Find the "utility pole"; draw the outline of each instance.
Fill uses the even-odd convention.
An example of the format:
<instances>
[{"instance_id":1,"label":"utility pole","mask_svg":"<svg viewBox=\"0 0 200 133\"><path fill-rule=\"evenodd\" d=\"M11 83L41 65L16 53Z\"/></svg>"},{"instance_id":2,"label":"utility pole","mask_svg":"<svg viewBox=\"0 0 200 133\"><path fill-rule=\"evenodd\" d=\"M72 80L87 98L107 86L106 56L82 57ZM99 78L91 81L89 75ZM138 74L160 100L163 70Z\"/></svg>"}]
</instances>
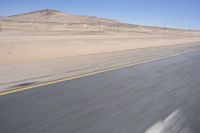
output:
<instances>
[{"instance_id":1,"label":"utility pole","mask_svg":"<svg viewBox=\"0 0 200 133\"><path fill-rule=\"evenodd\" d=\"M2 27L0 23L0 32L2 32Z\"/></svg>"},{"instance_id":2,"label":"utility pole","mask_svg":"<svg viewBox=\"0 0 200 133\"><path fill-rule=\"evenodd\" d=\"M165 35L165 33L166 27L164 23L163 28L163 35Z\"/></svg>"},{"instance_id":3,"label":"utility pole","mask_svg":"<svg viewBox=\"0 0 200 133\"><path fill-rule=\"evenodd\" d=\"M189 38L191 35L191 25L189 25L189 30L188 28L189 32Z\"/></svg>"},{"instance_id":4,"label":"utility pole","mask_svg":"<svg viewBox=\"0 0 200 133\"><path fill-rule=\"evenodd\" d=\"M101 21L99 20L98 24L99 28L99 33L101 30Z\"/></svg>"},{"instance_id":5,"label":"utility pole","mask_svg":"<svg viewBox=\"0 0 200 133\"><path fill-rule=\"evenodd\" d=\"M117 27L117 32L119 35L120 29L120 24L118 22Z\"/></svg>"}]
</instances>

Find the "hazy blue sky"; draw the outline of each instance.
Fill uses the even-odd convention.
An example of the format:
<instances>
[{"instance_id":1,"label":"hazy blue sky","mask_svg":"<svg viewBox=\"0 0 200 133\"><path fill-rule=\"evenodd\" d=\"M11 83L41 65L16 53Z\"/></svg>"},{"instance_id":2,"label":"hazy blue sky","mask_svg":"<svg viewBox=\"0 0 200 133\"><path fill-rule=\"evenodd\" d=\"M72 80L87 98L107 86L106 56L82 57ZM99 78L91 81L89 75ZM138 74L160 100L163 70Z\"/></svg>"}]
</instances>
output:
<instances>
[{"instance_id":1,"label":"hazy blue sky","mask_svg":"<svg viewBox=\"0 0 200 133\"><path fill-rule=\"evenodd\" d=\"M200 29L200 0L0 0L0 16L4 16L11 15L28 12L36 10L47 9L54 9L66 12L82 15L88 15L115 19L120 21L129 23L145 25L162 26L165 24L168 27L185 28Z\"/></svg>"}]
</instances>

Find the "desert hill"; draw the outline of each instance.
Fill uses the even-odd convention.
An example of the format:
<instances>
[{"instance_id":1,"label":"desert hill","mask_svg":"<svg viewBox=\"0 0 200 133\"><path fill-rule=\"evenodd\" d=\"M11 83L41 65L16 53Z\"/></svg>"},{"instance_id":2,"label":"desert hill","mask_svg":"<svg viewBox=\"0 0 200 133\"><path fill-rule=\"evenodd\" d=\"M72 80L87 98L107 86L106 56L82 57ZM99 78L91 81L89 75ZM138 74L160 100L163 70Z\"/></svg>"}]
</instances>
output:
<instances>
[{"instance_id":1,"label":"desert hill","mask_svg":"<svg viewBox=\"0 0 200 133\"><path fill-rule=\"evenodd\" d=\"M62 31L73 33L78 33L85 32L94 33L98 32L99 33L115 33L121 31L119 32L140 33L151 33L153 32L160 33L160 30L163 30L163 27L158 27L142 26L131 24L122 23L115 20L110 19L100 18L93 16L85 16L75 15L67 13L65 13L55 10L46 9L44 10L36 11L28 13L20 14L11 16L1 17L0 22L1 26L4 31L36 31L54 31L59 32L57 31ZM173 29L165 28L165 30L171 30L169 31L176 30L177 29Z\"/></svg>"},{"instance_id":2,"label":"desert hill","mask_svg":"<svg viewBox=\"0 0 200 133\"><path fill-rule=\"evenodd\" d=\"M45 32L63 32L61 33L62 35L64 31L65 33L66 34L108 34L118 33L133 34L186 34L190 33L187 30L175 29L163 27L159 27L143 26L132 24L123 23L115 20L103 18L99 18L94 16L85 16L75 15L58 11L56 10L46 9L44 10L36 11L28 13L14 15L10 16L0 17L0 21L1 31L22 32L38 32L36 31Z\"/></svg>"},{"instance_id":3,"label":"desert hill","mask_svg":"<svg viewBox=\"0 0 200 133\"><path fill-rule=\"evenodd\" d=\"M28 13L16 15L6 17L8 18L6 19L13 20L22 20L26 21L41 22L51 22L68 23L83 23L87 24L94 23L98 23L100 21L110 23L119 23L116 21L108 19L104 19L91 16L85 16L73 15L68 13L64 13L56 10L44 9L46 10L42 10Z\"/></svg>"},{"instance_id":4,"label":"desert hill","mask_svg":"<svg viewBox=\"0 0 200 133\"><path fill-rule=\"evenodd\" d=\"M40 31L47 32L45 31L51 32L49 31L64 32L62 31L67 32L70 34L75 34L83 32L87 32L94 33L98 32L99 33L112 32L117 30L119 24L126 26L126 27L130 25L127 24L123 24L117 21L109 19L102 18L98 18L93 16L86 16L74 15L67 13L65 13L55 10L46 9L46 10L35 11L33 12L4 17L0 19L0 24L3 30L6 31L18 31L22 32L27 31L33 32L34 31ZM102 29L104 30L99 30Z\"/></svg>"}]
</instances>

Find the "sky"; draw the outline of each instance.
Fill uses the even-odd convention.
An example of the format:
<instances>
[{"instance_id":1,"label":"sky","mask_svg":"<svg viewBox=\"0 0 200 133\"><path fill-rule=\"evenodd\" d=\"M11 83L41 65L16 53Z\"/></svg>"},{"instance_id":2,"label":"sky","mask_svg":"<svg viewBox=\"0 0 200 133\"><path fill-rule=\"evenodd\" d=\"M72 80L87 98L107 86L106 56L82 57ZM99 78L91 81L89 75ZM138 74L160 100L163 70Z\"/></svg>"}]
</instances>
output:
<instances>
[{"instance_id":1,"label":"sky","mask_svg":"<svg viewBox=\"0 0 200 133\"><path fill-rule=\"evenodd\" d=\"M200 0L0 0L0 16L5 16L12 15L34 11L39 10L47 9L51 9L58 10L63 12L81 15L95 16L105 18L109 18L117 20L121 22L136 24L142 25L166 27L192 29L200 29Z\"/></svg>"}]
</instances>

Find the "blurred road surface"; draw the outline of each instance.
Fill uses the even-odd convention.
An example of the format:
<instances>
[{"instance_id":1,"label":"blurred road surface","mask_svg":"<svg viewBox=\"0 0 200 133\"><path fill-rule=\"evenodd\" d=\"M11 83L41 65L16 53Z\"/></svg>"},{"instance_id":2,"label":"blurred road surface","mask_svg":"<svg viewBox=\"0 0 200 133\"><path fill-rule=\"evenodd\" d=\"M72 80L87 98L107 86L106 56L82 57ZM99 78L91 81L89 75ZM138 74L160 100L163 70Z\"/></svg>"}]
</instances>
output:
<instances>
[{"instance_id":1,"label":"blurred road surface","mask_svg":"<svg viewBox=\"0 0 200 133\"><path fill-rule=\"evenodd\" d=\"M0 96L0 133L199 133L200 131L200 52L194 52L178 56L125 68L77 79L24 91L2 96Z\"/></svg>"}]
</instances>

